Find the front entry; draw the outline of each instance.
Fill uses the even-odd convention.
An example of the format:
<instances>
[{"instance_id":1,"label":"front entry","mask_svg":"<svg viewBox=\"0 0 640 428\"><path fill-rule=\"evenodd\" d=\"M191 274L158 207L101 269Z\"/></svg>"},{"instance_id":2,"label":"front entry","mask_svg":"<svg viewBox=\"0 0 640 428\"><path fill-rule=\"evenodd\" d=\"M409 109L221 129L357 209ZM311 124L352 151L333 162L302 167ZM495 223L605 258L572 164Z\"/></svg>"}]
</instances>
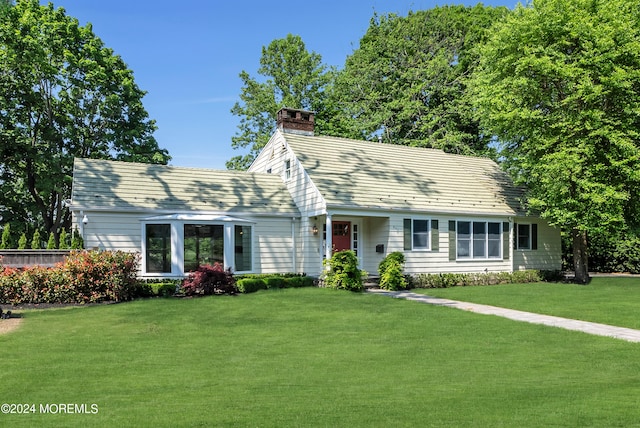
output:
<instances>
[{"instance_id":1,"label":"front entry","mask_svg":"<svg viewBox=\"0 0 640 428\"><path fill-rule=\"evenodd\" d=\"M339 221L333 221L331 226L332 228L332 240L333 252L347 250L351 250L351 222Z\"/></svg>"}]
</instances>

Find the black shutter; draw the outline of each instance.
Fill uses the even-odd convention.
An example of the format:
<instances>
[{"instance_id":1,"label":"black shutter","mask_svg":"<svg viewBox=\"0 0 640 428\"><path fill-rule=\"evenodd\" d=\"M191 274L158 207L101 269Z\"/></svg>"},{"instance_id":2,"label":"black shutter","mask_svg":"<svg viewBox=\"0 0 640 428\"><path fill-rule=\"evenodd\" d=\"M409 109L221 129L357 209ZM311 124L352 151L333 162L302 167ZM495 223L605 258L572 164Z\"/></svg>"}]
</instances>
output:
<instances>
[{"instance_id":1,"label":"black shutter","mask_svg":"<svg viewBox=\"0 0 640 428\"><path fill-rule=\"evenodd\" d=\"M449 221L449 260L451 261L455 261L456 259L457 248L456 245L456 221Z\"/></svg>"},{"instance_id":2,"label":"black shutter","mask_svg":"<svg viewBox=\"0 0 640 428\"><path fill-rule=\"evenodd\" d=\"M412 248L412 236L411 232L412 230L411 219L404 219L403 222L403 228L404 246L404 250L409 252Z\"/></svg>"},{"instance_id":3,"label":"black shutter","mask_svg":"<svg viewBox=\"0 0 640 428\"><path fill-rule=\"evenodd\" d=\"M533 250L537 250L538 244L538 229L537 224L531 224L531 249Z\"/></svg>"},{"instance_id":4,"label":"black shutter","mask_svg":"<svg viewBox=\"0 0 640 428\"><path fill-rule=\"evenodd\" d=\"M431 219L431 250L434 251L438 251L439 249L439 222L437 219L433 219L432 221Z\"/></svg>"},{"instance_id":5,"label":"black shutter","mask_svg":"<svg viewBox=\"0 0 640 428\"><path fill-rule=\"evenodd\" d=\"M503 252L503 260L508 260L510 256L509 235L509 222L503 222L502 234L503 242L502 248Z\"/></svg>"}]
</instances>

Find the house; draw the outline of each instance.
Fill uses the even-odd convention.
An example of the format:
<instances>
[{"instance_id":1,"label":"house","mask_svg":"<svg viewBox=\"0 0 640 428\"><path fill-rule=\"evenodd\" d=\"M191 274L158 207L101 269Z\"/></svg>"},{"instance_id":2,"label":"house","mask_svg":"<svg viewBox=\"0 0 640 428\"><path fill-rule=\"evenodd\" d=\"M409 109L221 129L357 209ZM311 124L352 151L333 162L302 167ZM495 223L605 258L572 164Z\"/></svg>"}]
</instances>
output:
<instances>
[{"instance_id":1,"label":"house","mask_svg":"<svg viewBox=\"0 0 640 428\"><path fill-rule=\"evenodd\" d=\"M88 248L135 250L142 254L141 276L181 277L200 263L219 261L235 272L296 272L319 276L323 260L337 250L350 249L356 252L363 269L375 275L380 261L390 252L401 251L406 255L406 273L489 272L535 269L555 270L561 267L560 232L538 217L527 214L520 202L522 193L496 163L488 159L451 154L436 150L314 135L314 113L284 108L278 114L277 129L247 172L211 170L81 159L75 161L71 210Z\"/></svg>"}]
</instances>

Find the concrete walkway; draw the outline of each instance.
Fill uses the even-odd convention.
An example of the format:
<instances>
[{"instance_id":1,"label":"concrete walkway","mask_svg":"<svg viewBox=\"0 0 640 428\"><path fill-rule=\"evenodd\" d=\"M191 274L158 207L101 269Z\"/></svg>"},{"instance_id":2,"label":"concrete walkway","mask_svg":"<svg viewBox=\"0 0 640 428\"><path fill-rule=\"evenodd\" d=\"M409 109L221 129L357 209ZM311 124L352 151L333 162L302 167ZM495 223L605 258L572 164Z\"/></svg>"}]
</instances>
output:
<instances>
[{"instance_id":1,"label":"concrete walkway","mask_svg":"<svg viewBox=\"0 0 640 428\"><path fill-rule=\"evenodd\" d=\"M619 327L596 323L538 314L492 306L451 300L442 298L433 297L405 291L389 291L378 289L367 289L368 292L397 298L401 298L434 305L451 307L457 309L488 315L493 315L519 321L535 324L539 324L571 330L579 331L590 334L615 338L631 342L640 342L640 330Z\"/></svg>"}]
</instances>

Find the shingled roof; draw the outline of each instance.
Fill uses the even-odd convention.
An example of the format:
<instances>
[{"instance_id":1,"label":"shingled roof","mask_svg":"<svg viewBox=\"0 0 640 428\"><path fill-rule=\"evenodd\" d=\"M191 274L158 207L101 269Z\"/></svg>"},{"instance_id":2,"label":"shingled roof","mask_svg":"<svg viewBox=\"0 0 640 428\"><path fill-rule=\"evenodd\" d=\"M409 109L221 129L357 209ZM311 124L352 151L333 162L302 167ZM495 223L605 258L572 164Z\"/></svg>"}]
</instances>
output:
<instances>
[{"instance_id":1,"label":"shingled roof","mask_svg":"<svg viewBox=\"0 0 640 428\"><path fill-rule=\"evenodd\" d=\"M323 136L301 135L284 132L282 136L324 198L328 207L359 208L480 214L513 215L525 213L520 203L524 191L514 185L506 173L491 159L451 154L436 150Z\"/></svg>"},{"instance_id":2,"label":"shingled roof","mask_svg":"<svg viewBox=\"0 0 640 428\"><path fill-rule=\"evenodd\" d=\"M299 211L293 202L289 193L279 177L271 175L242 172L191 168L135 163L75 158L74 167L74 184L72 194L72 201L77 210L84 209L107 209L113 211L121 210L179 212L229 212L283 214L299 215Z\"/></svg>"}]
</instances>

